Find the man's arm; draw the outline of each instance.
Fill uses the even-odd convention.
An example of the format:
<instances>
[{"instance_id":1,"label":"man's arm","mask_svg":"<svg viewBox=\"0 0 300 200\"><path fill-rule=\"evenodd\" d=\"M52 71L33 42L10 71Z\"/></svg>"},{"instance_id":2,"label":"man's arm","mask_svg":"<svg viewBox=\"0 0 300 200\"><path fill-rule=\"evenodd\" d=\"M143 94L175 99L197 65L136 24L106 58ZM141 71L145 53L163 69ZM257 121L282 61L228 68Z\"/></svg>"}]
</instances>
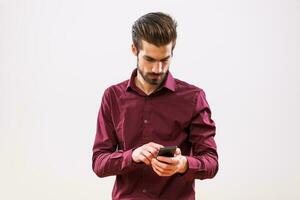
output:
<instances>
[{"instance_id":1,"label":"man's arm","mask_svg":"<svg viewBox=\"0 0 300 200\"><path fill-rule=\"evenodd\" d=\"M104 92L102 100L100 109L98 115L96 136L93 148L93 155L92 164L93 170L97 176L102 177L110 176L114 175L123 174L130 171L135 169L140 163L150 165L152 157L155 157L159 150L159 149L164 146L151 142L143 145L137 148L124 151L125 150L117 150L118 145L118 141L116 137L115 127L114 126L111 115L111 103L109 89Z\"/></svg>"},{"instance_id":2,"label":"man's arm","mask_svg":"<svg viewBox=\"0 0 300 200\"><path fill-rule=\"evenodd\" d=\"M186 156L181 155L181 152L179 148L177 148L175 156L170 158L160 156L152 160L151 164L154 171L160 176L171 176L176 173L180 174L184 177L188 179L202 179L213 178L216 174L218 170L218 156L216 146L214 139L215 133L215 125L211 117L211 113L203 91L201 90L197 95L195 101L195 107L192 118L189 128L190 133L189 137L189 141L192 145L192 155Z\"/></svg>"},{"instance_id":3,"label":"man's arm","mask_svg":"<svg viewBox=\"0 0 300 200\"><path fill-rule=\"evenodd\" d=\"M182 175L189 179L202 179L213 178L217 174L218 170L218 160L217 147L214 138L216 129L214 121L211 118L211 112L208 104L206 100L204 91L201 90L198 94L195 103L195 108L189 130L190 130L190 135L189 140L192 145L192 155L186 156L188 165L188 170Z\"/></svg>"},{"instance_id":4,"label":"man's arm","mask_svg":"<svg viewBox=\"0 0 300 200\"><path fill-rule=\"evenodd\" d=\"M97 176L102 177L114 175L121 174L125 173L131 169L134 169L135 166L131 156L132 154L132 149L125 151L121 150L117 150L118 146L115 129L112 121L111 112L111 103L109 89L107 89L104 93L98 115L97 123L97 127L95 139L93 148L92 165L93 170Z\"/></svg>"}]
</instances>

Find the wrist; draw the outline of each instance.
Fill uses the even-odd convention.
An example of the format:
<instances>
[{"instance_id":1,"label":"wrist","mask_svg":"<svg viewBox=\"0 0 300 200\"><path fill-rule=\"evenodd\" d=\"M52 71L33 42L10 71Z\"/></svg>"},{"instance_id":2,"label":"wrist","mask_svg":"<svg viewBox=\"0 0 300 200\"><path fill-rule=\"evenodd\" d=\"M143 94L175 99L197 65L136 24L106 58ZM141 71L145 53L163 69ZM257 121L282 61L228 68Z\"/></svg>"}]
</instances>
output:
<instances>
[{"instance_id":1,"label":"wrist","mask_svg":"<svg viewBox=\"0 0 300 200\"><path fill-rule=\"evenodd\" d=\"M136 157L136 149L134 149L136 148L132 149L132 153L131 156L132 160L134 163L138 163L139 162Z\"/></svg>"},{"instance_id":2,"label":"wrist","mask_svg":"<svg viewBox=\"0 0 300 200\"><path fill-rule=\"evenodd\" d=\"M180 163L180 169L179 167L178 172L182 174L186 172L188 168L188 162L186 157L185 156L181 156L180 161L181 165Z\"/></svg>"}]
</instances>

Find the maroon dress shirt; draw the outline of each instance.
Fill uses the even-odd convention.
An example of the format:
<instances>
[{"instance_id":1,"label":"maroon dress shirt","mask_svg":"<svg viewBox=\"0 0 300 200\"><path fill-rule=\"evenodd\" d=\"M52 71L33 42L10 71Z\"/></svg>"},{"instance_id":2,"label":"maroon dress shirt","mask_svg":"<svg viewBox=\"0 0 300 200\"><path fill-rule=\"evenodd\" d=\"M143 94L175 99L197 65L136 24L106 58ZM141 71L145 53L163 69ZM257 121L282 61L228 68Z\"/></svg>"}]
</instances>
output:
<instances>
[{"instance_id":1,"label":"maroon dress shirt","mask_svg":"<svg viewBox=\"0 0 300 200\"><path fill-rule=\"evenodd\" d=\"M173 78L170 71L161 87L153 93L147 95L135 85L134 79L137 74L137 70L135 68L130 79L112 86L105 90L98 115L96 136L93 148L93 160L92 167L97 176L102 177L117 175L112 194L112 199L119 200L145 200L150 199L154 200L158 199L165 200L186 200L195 199L194 179L202 179L213 178L216 174L218 170L218 157L216 144L214 140L215 132L216 128L214 122L211 118L211 112L203 90L187 83ZM177 146L181 149L182 155L186 156L188 163L188 170L183 174L178 173L168 177L160 177L153 171L152 167L142 163L135 163L132 159L132 151L136 148L150 142L154 142L166 146Z\"/></svg>"}]
</instances>

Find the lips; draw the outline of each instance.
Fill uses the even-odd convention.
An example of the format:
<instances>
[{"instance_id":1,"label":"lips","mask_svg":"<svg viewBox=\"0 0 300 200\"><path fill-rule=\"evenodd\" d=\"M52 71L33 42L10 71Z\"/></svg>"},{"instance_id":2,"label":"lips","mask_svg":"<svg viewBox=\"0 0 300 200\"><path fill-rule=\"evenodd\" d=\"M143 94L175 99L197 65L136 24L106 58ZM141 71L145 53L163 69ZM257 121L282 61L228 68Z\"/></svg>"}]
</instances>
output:
<instances>
[{"instance_id":1,"label":"lips","mask_svg":"<svg viewBox=\"0 0 300 200\"><path fill-rule=\"evenodd\" d=\"M162 75L153 74L149 74L150 77L152 78L156 78L157 79L161 77Z\"/></svg>"}]
</instances>

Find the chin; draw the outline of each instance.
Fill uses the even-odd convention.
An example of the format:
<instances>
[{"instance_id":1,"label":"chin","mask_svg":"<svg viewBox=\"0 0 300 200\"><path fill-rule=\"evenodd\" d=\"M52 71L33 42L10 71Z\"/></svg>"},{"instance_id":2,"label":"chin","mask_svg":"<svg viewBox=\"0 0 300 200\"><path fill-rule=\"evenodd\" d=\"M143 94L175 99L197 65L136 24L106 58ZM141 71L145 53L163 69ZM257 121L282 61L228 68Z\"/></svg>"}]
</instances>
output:
<instances>
[{"instance_id":1,"label":"chin","mask_svg":"<svg viewBox=\"0 0 300 200\"><path fill-rule=\"evenodd\" d=\"M158 85L162 82L158 81L148 81L148 83L150 83L152 85Z\"/></svg>"}]
</instances>

